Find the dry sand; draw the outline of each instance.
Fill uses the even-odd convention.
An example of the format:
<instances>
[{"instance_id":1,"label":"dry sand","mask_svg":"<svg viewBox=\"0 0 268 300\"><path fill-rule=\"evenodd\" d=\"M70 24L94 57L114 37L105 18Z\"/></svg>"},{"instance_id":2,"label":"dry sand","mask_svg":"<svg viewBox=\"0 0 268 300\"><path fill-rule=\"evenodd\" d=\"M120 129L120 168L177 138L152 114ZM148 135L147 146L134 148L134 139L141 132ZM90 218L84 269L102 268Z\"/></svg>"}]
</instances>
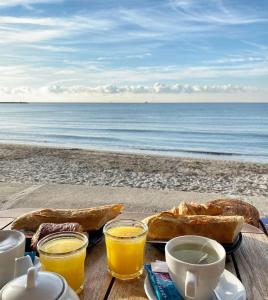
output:
<instances>
[{"instance_id":1,"label":"dry sand","mask_svg":"<svg viewBox=\"0 0 268 300\"><path fill-rule=\"evenodd\" d=\"M15 183L54 183L81 184L93 186L130 187L174 190L252 196L268 196L268 164L200 159L167 157L163 156L146 155L72 149L65 149L23 145L12 145L0 144L0 182Z\"/></svg>"}]
</instances>

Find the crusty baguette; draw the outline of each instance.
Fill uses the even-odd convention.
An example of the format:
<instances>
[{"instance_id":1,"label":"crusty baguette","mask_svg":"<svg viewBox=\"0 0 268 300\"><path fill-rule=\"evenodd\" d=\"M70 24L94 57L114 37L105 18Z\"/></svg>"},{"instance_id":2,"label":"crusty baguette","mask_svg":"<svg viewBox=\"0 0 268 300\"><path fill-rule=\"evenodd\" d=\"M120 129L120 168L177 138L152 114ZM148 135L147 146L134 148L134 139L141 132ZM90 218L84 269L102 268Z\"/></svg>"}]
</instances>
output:
<instances>
[{"instance_id":1,"label":"crusty baguette","mask_svg":"<svg viewBox=\"0 0 268 300\"><path fill-rule=\"evenodd\" d=\"M74 209L42 209L30 212L23 215L14 220L11 226L12 229L16 229L18 230L23 229L25 230L36 231L41 223L63 223L74 222L78 223L82 226L84 231L89 231L96 230L100 228L108 221L114 218L122 212L123 208L123 204L111 204L92 208Z\"/></svg>"},{"instance_id":2,"label":"crusty baguette","mask_svg":"<svg viewBox=\"0 0 268 300\"><path fill-rule=\"evenodd\" d=\"M166 213L171 213L175 216L186 215L221 215L221 214L223 210L219 205L213 204L201 204L193 202L188 203L184 202L180 202L179 206L178 207L174 207L170 210L166 211L164 211L161 213L168 212ZM150 216L143 220L144 222L148 223L149 219L150 219L158 214L156 214Z\"/></svg>"},{"instance_id":3,"label":"crusty baguette","mask_svg":"<svg viewBox=\"0 0 268 300\"><path fill-rule=\"evenodd\" d=\"M216 199L218 200L214 200L207 202L207 205L216 205L221 207L222 211L221 215L229 216L234 215L239 215L244 216L245 222L252 225L256 227L259 227L259 222L260 216L258 210L252 205L247 202L241 200L235 199Z\"/></svg>"},{"instance_id":4,"label":"crusty baguette","mask_svg":"<svg viewBox=\"0 0 268 300\"><path fill-rule=\"evenodd\" d=\"M198 203L192 202L188 203L184 202L180 202L179 207L178 205L177 213L180 215L210 215L212 216L221 215L223 211L223 208L220 206L215 204L209 203L200 204Z\"/></svg>"},{"instance_id":5,"label":"crusty baguette","mask_svg":"<svg viewBox=\"0 0 268 300\"><path fill-rule=\"evenodd\" d=\"M171 210L170 211L177 215L217 215L228 216L237 215L244 216L245 222L254 226L259 227L259 220L260 216L258 210L252 205L244 201L236 199L219 199L215 200L209 201L203 204L192 202L188 203L184 202L181 202L178 207Z\"/></svg>"},{"instance_id":6,"label":"crusty baguette","mask_svg":"<svg viewBox=\"0 0 268 300\"><path fill-rule=\"evenodd\" d=\"M242 228L245 219L241 216L207 216L203 215L181 216L177 216L170 212L164 212L147 219L148 231L147 240L162 240L167 241L175 237L185 235L198 235L207 237L216 240L221 243L232 243L235 239Z\"/></svg>"}]
</instances>

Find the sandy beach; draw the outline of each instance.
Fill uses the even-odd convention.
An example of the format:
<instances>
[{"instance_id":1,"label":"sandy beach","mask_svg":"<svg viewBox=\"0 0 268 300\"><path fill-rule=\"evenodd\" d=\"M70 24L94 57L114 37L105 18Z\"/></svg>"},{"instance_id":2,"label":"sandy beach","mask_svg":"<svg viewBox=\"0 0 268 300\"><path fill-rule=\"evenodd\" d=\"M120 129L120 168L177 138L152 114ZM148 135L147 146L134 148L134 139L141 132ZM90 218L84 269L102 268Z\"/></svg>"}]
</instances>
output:
<instances>
[{"instance_id":1,"label":"sandy beach","mask_svg":"<svg viewBox=\"0 0 268 300\"><path fill-rule=\"evenodd\" d=\"M12 145L0 144L0 182L36 184L42 183L75 184L94 186L127 187L188 191L207 193L216 193L245 196L268 196L268 164L215 160L184 158L131 154L73 149L67 149L40 147L27 145Z\"/></svg>"}]
</instances>

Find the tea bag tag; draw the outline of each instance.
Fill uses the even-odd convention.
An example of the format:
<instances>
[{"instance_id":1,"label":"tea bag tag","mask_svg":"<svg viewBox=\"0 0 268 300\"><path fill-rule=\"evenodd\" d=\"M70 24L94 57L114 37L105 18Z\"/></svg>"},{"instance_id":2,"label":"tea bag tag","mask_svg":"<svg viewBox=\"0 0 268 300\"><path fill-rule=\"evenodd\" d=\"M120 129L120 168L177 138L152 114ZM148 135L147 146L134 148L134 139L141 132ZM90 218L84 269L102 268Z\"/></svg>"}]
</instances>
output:
<instances>
[{"instance_id":1,"label":"tea bag tag","mask_svg":"<svg viewBox=\"0 0 268 300\"><path fill-rule=\"evenodd\" d=\"M157 260L157 261L151 263L151 267L153 272L160 273L168 273L169 271L168 272L168 267L166 262Z\"/></svg>"}]
</instances>

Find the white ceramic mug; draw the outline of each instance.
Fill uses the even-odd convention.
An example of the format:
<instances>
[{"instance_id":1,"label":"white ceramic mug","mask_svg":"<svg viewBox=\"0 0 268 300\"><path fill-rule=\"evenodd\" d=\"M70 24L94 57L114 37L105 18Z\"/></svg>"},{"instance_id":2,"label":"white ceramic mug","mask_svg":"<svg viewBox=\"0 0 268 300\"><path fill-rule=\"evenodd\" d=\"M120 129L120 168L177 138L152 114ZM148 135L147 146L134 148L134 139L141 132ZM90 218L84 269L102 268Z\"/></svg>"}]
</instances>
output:
<instances>
[{"instance_id":1,"label":"white ceramic mug","mask_svg":"<svg viewBox=\"0 0 268 300\"><path fill-rule=\"evenodd\" d=\"M188 235L174 238L168 242L165 248L165 254L170 276L176 287L184 298L188 300L209 300L219 281L220 277L224 270L225 266L226 253L224 248L216 241L200 236ZM190 244L188 243L200 245L200 249L205 244L216 252L218 257L217 261L207 264L193 264L185 262L174 257L170 251L177 245Z\"/></svg>"},{"instance_id":2,"label":"white ceramic mug","mask_svg":"<svg viewBox=\"0 0 268 300\"><path fill-rule=\"evenodd\" d=\"M25 238L24 234L18 231L14 230L1 230L0 233L0 288L4 286L6 283L14 278L15 264L15 259L24 256L25 248Z\"/></svg>"}]
</instances>

